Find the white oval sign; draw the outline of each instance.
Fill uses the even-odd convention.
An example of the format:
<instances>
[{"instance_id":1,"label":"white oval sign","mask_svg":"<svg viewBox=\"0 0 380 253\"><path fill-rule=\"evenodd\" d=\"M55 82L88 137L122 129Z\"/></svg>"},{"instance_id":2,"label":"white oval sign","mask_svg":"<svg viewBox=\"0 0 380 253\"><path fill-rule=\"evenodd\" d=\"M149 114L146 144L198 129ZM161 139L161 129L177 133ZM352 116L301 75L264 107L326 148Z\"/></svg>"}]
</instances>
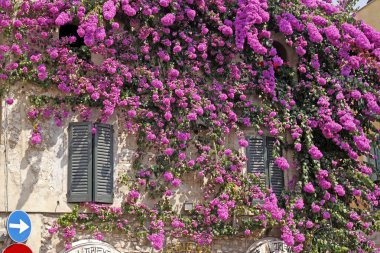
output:
<instances>
[{"instance_id":1,"label":"white oval sign","mask_svg":"<svg viewBox=\"0 0 380 253\"><path fill-rule=\"evenodd\" d=\"M81 240L73 243L72 247L70 250L66 251L62 251L61 253L121 253L118 251L112 246L107 243L101 241L89 239L87 240Z\"/></svg>"},{"instance_id":2,"label":"white oval sign","mask_svg":"<svg viewBox=\"0 0 380 253\"><path fill-rule=\"evenodd\" d=\"M293 252L291 248L285 244L282 240L276 238L268 237L270 238L265 238L255 242L255 243L251 245L247 252L248 253L289 253Z\"/></svg>"}]
</instances>

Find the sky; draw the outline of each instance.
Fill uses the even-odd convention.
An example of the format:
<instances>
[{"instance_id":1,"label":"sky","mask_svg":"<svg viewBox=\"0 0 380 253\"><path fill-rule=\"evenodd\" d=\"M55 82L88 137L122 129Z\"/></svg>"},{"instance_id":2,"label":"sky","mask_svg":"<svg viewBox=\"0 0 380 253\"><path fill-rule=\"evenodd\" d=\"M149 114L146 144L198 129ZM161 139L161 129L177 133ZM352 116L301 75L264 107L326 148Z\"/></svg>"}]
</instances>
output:
<instances>
[{"instance_id":1,"label":"sky","mask_svg":"<svg viewBox=\"0 0 380 253\"><path fill-rule=\"evenodd\" d=\"M368 0L359 0L356 5L356 7L360 8L364 6L364 4L365 6ZM337 3L338 1L337 0L333 0L333 3Z\"/></svg>"},{"instance_id":2,"label":"sky","mask_svg":"<svg viewBox=\"0 0 380 253\"><path fill-rule=\"evenodd\" d=\"M367 0L359 0L359 1L356 6L360 8L364 6L365 4L366 6Z\"/></svg>"}]
</instances>

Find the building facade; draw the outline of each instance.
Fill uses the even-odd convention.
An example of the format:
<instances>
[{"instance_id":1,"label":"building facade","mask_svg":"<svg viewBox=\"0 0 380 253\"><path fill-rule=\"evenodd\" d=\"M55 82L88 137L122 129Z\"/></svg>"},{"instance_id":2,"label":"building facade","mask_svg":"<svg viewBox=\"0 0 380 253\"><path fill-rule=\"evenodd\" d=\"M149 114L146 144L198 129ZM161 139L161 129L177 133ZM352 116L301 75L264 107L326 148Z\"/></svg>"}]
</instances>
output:
<instances>
[{"instance_id":1,"label":"building facade","mask_svg":"<svg viewBox=\"0 0 380 253\"><path fill-rule=\"evenodd\" d=\"M374 28L378 31L380 31L380 18L378 14L380 10L380 1L378 0L369 0L366 5L361 8L356 14L358 19L365 21L366 23ZM379 232L374 235L374 240L379 248L380 246L380 234ZM376 147L374 147L373 150L376 153L377 157L380 157L380 155L377 153L379 149ZM379 175L373 175L373 179L379 181ZM376 167L380 169L380 164L376 163ZM379 130L380 126L377 122L377 127ZM380 160L379 158L377 162Z\"/></svg>"},{"instance_id":2,"label":"building facade","mask_svg":"<svg viewBox=\"0 0 380 253\"><path fill-rule=\"evenodd\" d=\"M366 23L374 28L378 31L380 31L380 20L378 14L379 9L380 11L380 1L376 0L371 0L373 1L368 1L366 5L361 8L356 14L357 14L357 18L360 19L364 20Z\"/></svg>"},{"instance_id":3,"label":"building facade","mask_svg":"<svg viewBox=\"0 0 380 253\"><path fill-rule=\"evenodd\" d=\"M55 91L45 91L27 83L20 83L12 87L10 93L14 99L14 103L9 105L2 101L1 113L2 117L0 155L1 172L0 177L0 230L2 234L0 245L4 247L11 243L5 232L6 218L12 210L23 210L29 214L32 224L32 233L26 244L30 246L33 252L63 252L64 248L63 241L49 234L48 229L60 215L71 212L76 204L71 202L86 202L92 199L86 199L76 198L75 192L70 194L70 188L74 187L73 176L69 167L76 164L72 161L76 151L70 151L75 133L72 126L79 123L78 115L73 115L63 123L63 127L56 127L54 120L44 121L44 141L38 146L29 145L32 126L27 116L28 98L35 93L48 95ZM126 135L119 124L117 116L114 116L108 124L113 128L112 159L114 166L112 180L113 186L110 199L96 199L97 202L111 204L116 207L120 205L128 189L118 182L118 176L130 172L135 153L138 147L135 136ZM166 241L166 252L183 252L176 250L182 249L186 252L254 252L252 245L260 239L280 235L274 230L267 234L262 231L255 231L250 238L216 238L210 247L201 248L186 241L170 240ZM116 234L105 234L104 241L110 244L119 252L154 252L147 240ZM195 177L186 179L171 199L175 209L181 212L185 203L197 203L197 199L202 198L203 193L199 185L199 180ZM294 177L295 170L290 170L278 175L279 179L273 178L271 187L280 193ZM253 138L249 147L253 147L253 155L265 161L264 152L257 151L260 145L260 139ZM238 149L242 152L248 152L237 144L237 137L231 134L228 141L231 148ZM246 129L247 136L253 136L258 135L253 130ZM153 153L146 153L146 163L156 155ZM270 139L264 138L265 147L270 147ZM261 166L252 164L252 170L257 170ZM291 161L293 155L289 153L284 155ZM83 239L92 238L92 235L82 235ZM77 187L84 186L82 181ZM74 143L75 148L79 143ZM97 134L102 133L98 129ZM96 243L91 247L96 247Z\"/></svg>"},{"instance_id":4,"label":"building facade","mask_svg":"<svg viewBox=\"0 0 380 253\"><path fill-rule=\"evenodd\" d=\"M72 212L77 203L93 201L119 207L124 200L125 194L129 189L117 179L121 176L132 172L132 164L138 149L136 136L126 134L116 113L107 124L99 125L81 121L78 114L73 114L58 127L53 119L42 122L44 139L41 145L34 146L30 145L30 135L33 130L27 111L30 105L30 98L35 94L50 96L59 94L58 90L45 90L29 83L18 83L12 86L8 94L15 100L11 105L2 100L1 110L0 155L0 246L3 249L12 243L6 232L6 219L12 210L23 210L29 214L32 224L32 233L26 244L35 252L46 253L65 252L63 240L51 235L48 230L61 215ZM246 148L239 147L237 136L233 133L228 136L228 144L231 148L247 155L248 159L244 173L261 173L265 175L266 184L277 194L288 188L289 182L294 181L296 173L296 166L284 172L273 164L272 152L273 140L268 137L261 137L252 129L244 129L250 145ZM279 231L275 229L269 231L254 231L250 237L216 237L209 246L199 246L185 239L166 239L163 252L273 252L268 250L278 249L276 252L290 252L289 248L279 239ZM155 252L148 240L135 237L113 233L105 235L103 242L92 240L93 234L84 234L79 237L84 240L74 243L70 252ZM174 193L170 201L179 214L184 212L188 203L192 208L203 195L201 184L195 175L183 180L182 184ZM293 67L297 65L297 57L294 51L285 44L283 37L279 34L273 34L275 45L283 58ZM143 160L149 166L155 157L155 152L147 152ZM284 151L283 156L292 162L293 154ZM102 61L97 55L92 55L93 61ZM142 200L149 206L149 196ZM90 132L93 127L97 129L96 134ZM259 103L260 98L252 98ZM92 158L100 155L99 160ZM291 142L291 137L285 137ZM100 151L98 147L105 147ZM107 133L103 134L103 128ZM91 165L85 161L91 161ZM102 163L104 157L106 161Z\"/></svg>"},{"instance_id":5,"label":"building facade","mask_svg":"<svg viewBox=\"0 0 380 253\"><path fill-rule=\"evenodd\" d=\"M47 253L112 252L155 252L150 243L145 237L139 237L132 232L123 234L115 232L105 233L101 240L93 240L94 235L90 233L77 236L78 240L73 243L71 249L66 249L63 240L49 233L56 220L63 215L75 211L77 203L96 202L117 208L127 201L126 194L131 190L125 182L133 172L134 161L140 153L137 135L126 133L123 122L116 111L106 124L98 124L82 121L78 113L71 114L63 121L58 124L54 119L39 122L43 132L43 142L38 145L30 145L30 137L36 127L29 119L30 100L34 94L56 97L61 92L53 89L47 90L26 82L18 82L10 87L6 95L14 100L10 103L1 101L0 117L0 247L4 248L12 243L5 229L7 216L14 210L24 210L30 215L32 223L32 233L26 244L32 248L33 252ZM278 195L296 183L299 166L294 160L292 151L282 150L281 154L291 165L289 170L282 171L275 165L272 153L274 145L273 140L265 130L260 134L253 129L245 128L243 131L249 146L244 149L238 142L238 136L233 132L226 134L226 147L248 157L242 174L261 173L263 183ZM163 252L206 252L247 253L292 252L280 239L280 230L276 228L255 230L248 236L216 236L211 245L203 246L193 244L188 238L165 238ZM174 210L186 217L186 211L192 210L205 193L201 186L203 182L194 174L188 173L182 180L182 184L174 190L169 200ZM293 81L297 82L297 53L288 47L280 34L273 34L272 39L279 55L294 71ZM157 155L153 148L144 151L140 159L147 167L153 165ZM149 195L142 195L140 201L146 205L153 205ZM254 103L261 104L261 98L252 94L250 98ZM291 136L281 136L286 144L293 144ZM92 62L102 62L102 58L93 53ZM232 221L238 223L241 217L230 217ZM65 34L58 32L54 35L59 38ZM251 214L240 215L249 218Z\"/></svg>"}]
</instances>

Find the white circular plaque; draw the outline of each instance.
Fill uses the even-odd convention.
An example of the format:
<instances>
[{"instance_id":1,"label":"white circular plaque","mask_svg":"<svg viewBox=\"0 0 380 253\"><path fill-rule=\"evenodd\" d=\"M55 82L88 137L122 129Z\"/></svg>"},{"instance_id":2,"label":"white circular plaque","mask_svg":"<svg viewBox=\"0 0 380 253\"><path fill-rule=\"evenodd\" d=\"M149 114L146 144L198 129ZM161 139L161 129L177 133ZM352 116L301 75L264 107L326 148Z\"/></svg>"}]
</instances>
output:
<instances>
[{"instance_id":1,"label":"white circular plaque","mask_svg":"<svg viewBox=\"0 0 380 253\"><path fill-rule=\"evenodd\" d=\"M250 246L247 252L248 253L289 253L293 252L290 247L285 244L285 242L277 238L267 237L269 238L264 238L256 242Z\"/></svg>"},{"instance_id":2,"label":"white circular plaque","mask_svg":"<svg viewBox=\"0 0 380 253\"><path fill-rule=\"evenodd\" d=\"M61 251L61 253L121 253L114 248L114 247L107 243L101 241L90 239L86 239L88 240L81 240L73 243L72 247L70 250L66 251Z\"/></svg>"}]
</instances>

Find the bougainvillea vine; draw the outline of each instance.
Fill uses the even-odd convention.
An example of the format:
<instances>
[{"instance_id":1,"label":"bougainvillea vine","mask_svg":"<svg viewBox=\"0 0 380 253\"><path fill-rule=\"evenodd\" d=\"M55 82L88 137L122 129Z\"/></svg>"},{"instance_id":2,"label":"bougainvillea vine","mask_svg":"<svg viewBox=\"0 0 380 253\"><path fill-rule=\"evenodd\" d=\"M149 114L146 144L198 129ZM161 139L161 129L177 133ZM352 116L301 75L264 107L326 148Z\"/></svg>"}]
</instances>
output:
<instances>
[{"instance_id":1,"label":"bougainvillea vine","mask_svg":"<svg viewBox=\"0 0 380 253\"><path fill-rule=\"evenodd\" d=\"M72 214L64 215L49 231L65 237L67 249L78 234L91 230L95 238L102 240L102 232L113 230L145 235L155 249L163 249L165 237L188 237L200 244L210 244L214 236L239 234L248 236L257 229L280 228L283 240L297 252L374 252L374 243L367 238L377 229L368 209L379 204L380 188L369 179L374 167L358 158L364 156L371 157L370 146L378 144L378 131L374 125L379 116L380 34L361 21L355 20L347 6L333 5L330 1L314 0L163 0L53 1L35 0L15 1L0 1L0 30L4 40L0 46L0 76L3 93L16 82L27 81L35 85L58 90L59 96L33 96L28 116L33 125L30 145L39 145L44 139L42 121L53 118L58 126L74 111L84 120L107 122L112 115L117 114L127 132L138 135L139 155L134 162L134 175L121 177L120 181L129 185L129 190L120 208L92 203L84 205L89 213L83 214L76 207ZM245 155L228 146L226 136L234 134L241 148L248 146L243 129L253 129L260 135L269 135L276 138L274 152L275 162L281 170L297 169L297 178L279 198L262 184L258 176L242 173L246 159ZM168 201L188 174L194 174L201 179L204 197L187 216L173 211ZM273 44L275 34L296 56L292 61L286 53L282 55ZM154 166L143 166L142 158L149 149L157 153ZM149 192L156 205L150 208L141 202L141 196ZM75 31L67 36L59 35L57 30L73 26ZM294 152L294 163L281 155L280 149ZM233 224L233 218L250 212L250 219ZM100 63L90 60L95 54L103 59ZM99 111L101 116L96 119L94 111ZM10 97L5 103L13 104Z\"/></svg>"}]
</instances>

